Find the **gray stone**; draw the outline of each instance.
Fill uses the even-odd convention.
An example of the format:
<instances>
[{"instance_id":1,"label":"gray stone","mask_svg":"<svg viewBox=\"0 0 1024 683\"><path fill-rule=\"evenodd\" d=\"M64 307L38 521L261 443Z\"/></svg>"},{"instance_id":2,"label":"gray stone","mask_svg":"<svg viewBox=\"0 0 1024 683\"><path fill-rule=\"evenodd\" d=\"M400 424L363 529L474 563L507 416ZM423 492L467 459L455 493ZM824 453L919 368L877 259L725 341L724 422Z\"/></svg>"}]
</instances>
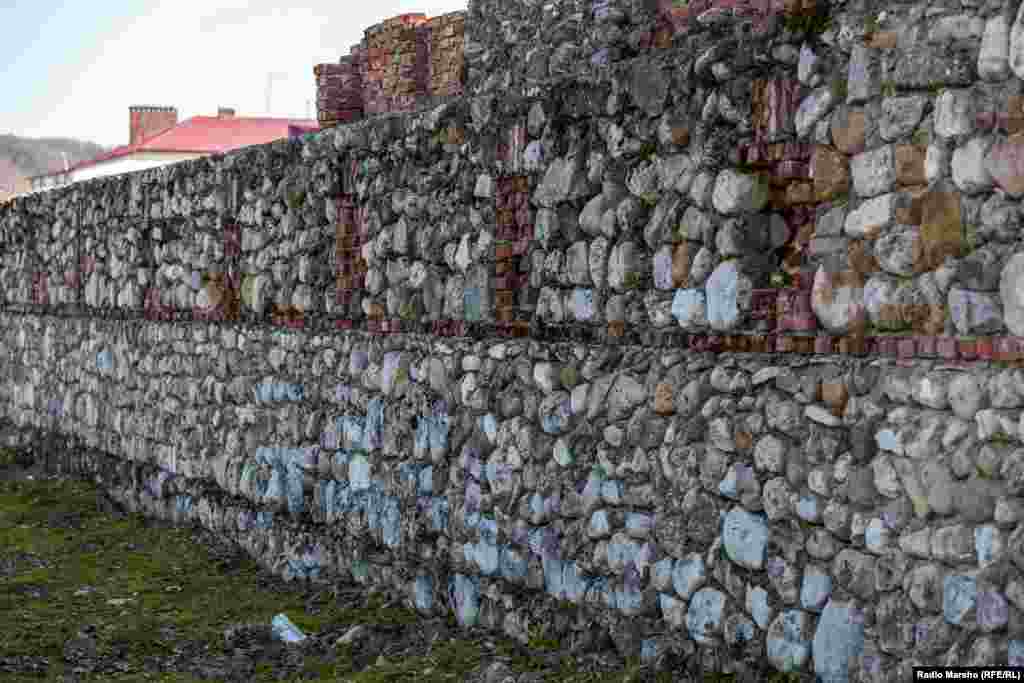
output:
<instances>
[{"instance_id":1,"label":"gray stone","mask_svg":"<svg viewBox=\"0 0 1024 683\"><path fill-rule=\"evenodd\" d=\"M914 275L916 268L916 256L918 252L918 244L921 238L919 229L914 227L903 227L905 228L885 233L874 242L874 252L879 264L884 271L896 276L907 277Z\"/></svg>"},{"instance_id":2,"label":"gray stone","mask_svg":"<svg viewBox=\"0 0 1024 683\"><path fill-rule=\"evenodd\" d=\"M897 197L896 193L889 193L867 200L847 215L845 223L845 231L848 236L856 238L873 238L894 223L897 204Z\"/></svg>"},{"instance_id":3,"label":"gray stone","mask_svg":"<svg viewBox=\"0 0 1024 683\"><path fill-rule=\"evenodd\" d=\"M895 186L896 173L894 149L892 145L886 145L866 151L853 157L850 162L850 167L854 189L860 197L873 197L890 191Z\"/></svg>"},{"instance_id":4,"label":"gray stone","mask_svg":"<svg viewBox=\"0 0 1024 683\"><path fill-rule=\"evenodd\" d=\"M769 627L766 636L766 653L769 660L776 669L783 672L791 672L801 670L811 652L812 629L813 625L810 616L805 612L798 610L788 610L779 614Z\"/></svg>"},{"instance_id":5,"label":"gray stone","mask_svg":"<svg viewBox=\"0 0 1024 683\"><path fill-rule=\"evenodd\" d=\"M1024 78L1024 6L1018 8L1016 17L1010 29L1009 54L1008 56L1010 68L1018 78Z\"/></svg>"},{"instance_id":6,"label":"gray stone","mask_svg":"<svg viewBox=\"0 0 1024 683\"><path fill-rule=\"evenodd\" d=\"M810 133L816 123L828 115L835 103L835 94L830 86L815 89L801 102L795 115L795 127L798 138L804 138Z\"/></svg>"},{"instance_id":7,"label":"gray stone","mask_svg":"<svg viewBox=\"0 0 1024 683\"><path fill-rule=\"evenodd\" d=\"M944 46L927 46L918 44L900 48L900 59L895 60L890 71L891 79L898 89L919 90L942 87L963 87L969 85L973 82L975 61L973 57L973 51L953 51Z\"/></svg>"},{"instance_id":8,"label":"gray stone","mask_svg":"<svg viewBox=\"0 0 1024 683\"><path fill-rule=\"evenodd\" d=\"M952 179L957 188L967 194L976 194L990 190L994 185L994 181L986 164L985 160L993 141L990 137L973 137L953 152L951 163Z\"/></svg>"},{"instance_id":9,"label":"gray stone","mask_svg":"<svg viewBox=\"0 0 1024 683\"><path fill-rule=\"evenodd\" d=\"M989 293L966 290L955 287L950 289L948 299L950 317L960 335L986 334L998 331L1002 328L1003 319L999 298Z\"/></svg>"},{"instance_id":10,"label":"gray stone","mask_svg":"<svg viewBox=\"0 0 1024 683\"><path fill-rule=\"evenodd\" d=\"M974 131L974 110L972 100L973 96L971 90L958 89L956 90L944 90L935 101L934 126L935 134L941 137L955 137L968 135Z\"/></svg>"},{"instance_id":11,"label":"gray stone","mask_svg":"<svg viewBox=\"0 0 1024 683\"><path fill-rule=\"evenodd\" d=\"M694 206L690 206L685 211L679 223L678 230L678 235L681 239L700 242L705 240L705 236L713 230L713 224L710 216L705 212Z\"/></svg>"},{"instance_id":12,"label":"gray stone","mask_svg":"<svg viewBox=\"0 0 1024 683\"><path fill-rule=\"evenodd\" d=\"M1015 336L1024 336L1024 253L1017 253L1008 260L1002 271L1000 278L1000 299L1003 306L1003 315L1006 326ZM1024 54L1022 54L1022 68L1024 68Z\"/></svg>"},{"instance_id":13,"label":"gray stone","mask_svg":"<svg viewBox=\"0 0 1024 683\"><path fill-rule=\"evenodd\" d=\"M967 420L973 420L976 414L985 405L985 391L979 379L972 373L965 372L955 374L950 383L948 393L951 408L958 417Z\"/></svg>"},{"instance_id":14,"label":"gray stone","mask_svg":"<svg viewBox=\"0 0 1024 683\"><path fill-rule=\"evenodd\" d=\"M927 100L924 96L914 95L913 96L891 97L884 99L881 106L881 117L879 121L879 134L884 141L891 142L910 135L921 121Z\"/></svg>"},{"instance_id":15,"label":"gray stone","mask_svg":"<svg viewBox=\"0 0 1024 683\"><path fill-rule=\"evenodd\" d=\"M880 90L879 75L879 65L874 56L874 50L861 43L856 43L850 53L847 84L847 104L860 104L879 94Z\"/></svg>"},{"instance_id":16,"label":"gray stone","mask_svg":"<svg viewBox=\"0 0 1024 683\"><path fill-rule=\"evenodd\" d=\"M850 330L853 325L864 320L866 313L864 305L864 289L855 281L843 280L837 283L837 279L822 266L816 272L811 298L812 310L824 328L836 334L844 334Z\"/></svg>"},{"instance_id":17,"label":"gray stone","mask_svg":"<svg viewBox=\"0 0 1024 683\"><path fill-rule=\"evenodd\" d=\"M702 286L714 270L717 264L717 260L712 250L703 246L698 252L691 263L690 268L688 284L695 287Z\"/></svg>"},{"instance_id":18,"label":"gray stone","mask_svg":"<svg viewBox=\"0 0 1024 683\"><path fill-rule=\"evenodd\" d=\"M1007 17L1002 13L998 13L988 19L985 24L978 56L977 67L978 75L982 80L990 82L1001 82L1006 80L1010 73L1009 59L1010 37L1010 26Z\"/></svg>"},{"instance_id":19,"label":"gray stone","mask_svg":"<svg viewBox=\"0 0 1024 683\"><path fill-rule=\"evenodd\" d=\"M726 169L717 174L712 195L712 200L715 210L723 214L730 215L759 212L768 201L768 187L763 176L759 175L740 173L731 169Z\"/></svg>"},{"instance_id":20,"label":"gray stone","mask_svg":"<svg viewBox=\"0 0 1024 683\"><path fill-rule=\"evenodd\" d=\"M928 36L928 43L940 43L971 41L975 41L980 38L984 30L985 24L984 19L970 14L962 13L958 14L940 17L931 27Z\"/></svg>"}]
</instances>

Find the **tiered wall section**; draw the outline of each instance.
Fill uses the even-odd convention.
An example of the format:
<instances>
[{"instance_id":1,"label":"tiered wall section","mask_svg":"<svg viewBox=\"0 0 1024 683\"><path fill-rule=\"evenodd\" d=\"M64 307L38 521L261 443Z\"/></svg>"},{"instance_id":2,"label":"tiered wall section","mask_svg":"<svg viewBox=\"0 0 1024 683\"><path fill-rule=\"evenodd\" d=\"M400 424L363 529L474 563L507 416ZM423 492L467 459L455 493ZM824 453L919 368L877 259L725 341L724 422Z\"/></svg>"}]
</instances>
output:
<instances>
[{"instance_id":1,"label":"tiered wall section","mask_svg":"<svg viewBox=\"0 0 1024 683\"><path fill-rule=\"evenodd\" d=\"M1024 245L1021 238L1024 17L1007 8L895 6L745 16L716 6L692 15L651 3L473 3L466 18L467 95L412 114L379 116L307 137L22 198L0 209L1 409L16 424L67 434L112 459L83 461L133 507L218 528L289 577L324 578L339 574L395 586L423 613L452 609L463 624L485 624L524 639L538 627L557 638L601 624L623 652L650 658L675 652L697 667L717 648L725 667L741 671L766 658L775 668L816 673L824 681L908 681L914 663L1021 664L1024 659L1024 373Z\"/></svg>"}]
</instances>

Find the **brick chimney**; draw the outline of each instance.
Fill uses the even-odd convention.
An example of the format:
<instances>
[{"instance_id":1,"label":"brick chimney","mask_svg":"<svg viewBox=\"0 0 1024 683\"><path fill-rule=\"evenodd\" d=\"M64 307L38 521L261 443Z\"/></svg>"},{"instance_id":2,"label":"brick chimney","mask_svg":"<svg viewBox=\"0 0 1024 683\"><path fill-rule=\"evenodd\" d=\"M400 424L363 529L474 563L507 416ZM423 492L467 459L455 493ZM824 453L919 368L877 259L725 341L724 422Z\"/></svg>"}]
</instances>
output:
<instances>
[{"instance_id":1,"label":"brick chimney","mask_svg":"<svg viewBox=\"0 0 1024 683\"><path fill-rule=\"evenodd\" d=\"M217 117L222 119L227 118L234 118L236 114L235 108L219 107L218 110Z\"/></svg>"},{"instance_id":2,"label":"brick chimney","mask_svg":"<svg viewBox=\"0 0 1024 683\"><path fill-rule=\"evenodd\" d=\"M178 124L178 113L176 108L172 107L138 106L129 107L130 115L130 133L129 144L135 144L151 136L173 127Z\"/></svg>"}]
</instances>

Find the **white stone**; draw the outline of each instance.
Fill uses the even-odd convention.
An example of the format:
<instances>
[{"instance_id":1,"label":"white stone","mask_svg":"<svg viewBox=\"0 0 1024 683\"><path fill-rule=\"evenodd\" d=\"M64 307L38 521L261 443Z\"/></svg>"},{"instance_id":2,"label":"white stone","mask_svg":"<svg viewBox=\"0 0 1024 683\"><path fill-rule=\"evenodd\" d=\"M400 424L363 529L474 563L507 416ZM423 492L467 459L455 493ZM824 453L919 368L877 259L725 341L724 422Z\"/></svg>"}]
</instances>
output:
<instances>
[{"instance_id":1,"label":"white stone","mask_svg":"<svg viewBox=\"0 0 1024 683\"><path fill-rule=\"evenodd\" d=\"M1010 28L1006 17L1000 12L986 21L982 37L977 64L977 69L980 79L991 82L1003 82L1009 77L1009 54Z\"/></svg>"}]
</instances>

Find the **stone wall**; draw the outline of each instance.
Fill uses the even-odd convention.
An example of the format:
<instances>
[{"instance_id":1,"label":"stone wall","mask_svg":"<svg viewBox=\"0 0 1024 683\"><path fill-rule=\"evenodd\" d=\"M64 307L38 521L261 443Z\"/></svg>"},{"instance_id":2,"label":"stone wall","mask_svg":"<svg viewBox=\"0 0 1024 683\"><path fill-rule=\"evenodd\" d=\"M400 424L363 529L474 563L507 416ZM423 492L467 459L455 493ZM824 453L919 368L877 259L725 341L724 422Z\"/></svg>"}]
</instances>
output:
<instances>
[{"instance_id":1,"label":"stone wall","mask_svg":"<svg viewBox=\"0 0 1024 683\"><path fill-rule=\"evenodd\" d=\"M131 506L221 529L287 576L320 579L338 573L398 587L426 614L440 609L525 639L537 627L559 635L601 624L625 653L638 655L730 653L720 665L741 669L765 657L778 669L814 672L824 681L908 680L913 663L1024 664L1024 449L1020 211L1021 30L1015 6L801 9L746 18L714 6L691 17L650 4L479 3L467 15L468 95L419 113L377 117L307 137L27 197L0 208L2 411L18 424L63 433L112 458L88 464Z\"/></svg>"}]
</instances>

